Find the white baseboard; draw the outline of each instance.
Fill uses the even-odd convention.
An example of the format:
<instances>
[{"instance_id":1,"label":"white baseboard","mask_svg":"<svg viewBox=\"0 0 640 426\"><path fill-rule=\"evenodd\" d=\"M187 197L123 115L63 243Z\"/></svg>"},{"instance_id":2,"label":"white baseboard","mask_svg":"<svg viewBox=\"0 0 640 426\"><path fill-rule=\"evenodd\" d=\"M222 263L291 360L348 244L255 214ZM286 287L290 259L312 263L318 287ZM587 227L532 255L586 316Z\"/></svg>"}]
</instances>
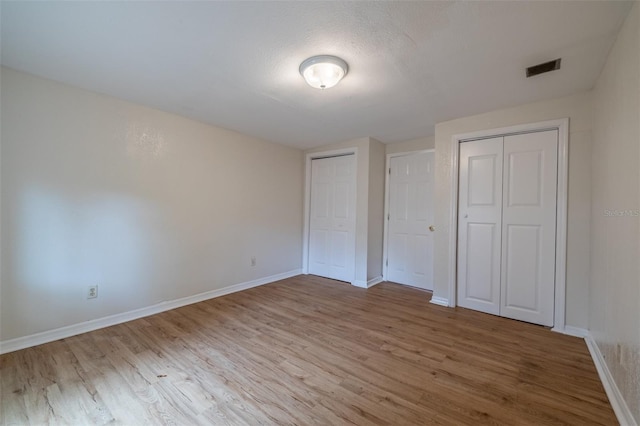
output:
<instances>
[{"instance_id":1,"label":"white baseboard","mask_svg":"<svg viewBox=\"0 0 640 426\"><path fill-rule=\"evenodd\" d=\"M563 327L552 327L551 331L563 334L581 338L585 338L589 335L589 331L585 329L577 327L569 326L565 326Z\"/></svg>"},{"instance_id":2,"label":"white baseboard","mask_svg":"<svg viewBox=\"0 0 640 426\"><path fill-rule=\"evenodd\" d=\"M619 422L623 426L639 426L633 416L613 378L604 358L597 344L589 332L585 338L586 343L610 402Z\"/></svg>"},{"instance_id":3,"label":"white baseboard","mask_svg":"<svg viewBox=\"0 0 640 426\"><path fill-rule=\"evenodd\" d=\"M0 354L7 353L69 337L87 332L133 320L206 300L245 290L295 276L301 273L300 269L290 271L233 285L183 298L163 302L146 307L97 319L67 326L5 341L0 341Z\"/></svg>"},{"instance_id":4,"label":"white baseboard","mask_svg":"<svg viewBox=\"0 0 640 426\"><path fill-rule=\"evenodd\" d=\"M383 276L379 276L374 278L367 281L361 280L355 280L350 284L356 287L363 288L367 289L381 282L383 282Z\"/></svg>"},{"instance_id":5,"label":"white baseboard","mask_svg":"<svg viewBox=\"0 0 640 426\"><path fill-rule=\"evenodd\" d=\"M449 307L449 301L448 299L436 296L432 296L430 303L440 306Z\"/></svg>"},{"instance_id":6,"label":"white baseboard","mask_svg":"<svg viewBox=\"0 0 640 426\"><path fill-rule=\"evenodd\" d=\"M382 276L378 276L367 281L367 288L370 288L384 281Z\"/></svg>"},{"instance_id":7,"label":"white baseboard","mask_svg":"<svg viewBox=\"0 0 640 426\"><path fill-rule=\"evenodd\" d=\"M361 288L368 288L367 286L367 282L363 280L355 280L351 282L351 285Z\"/></svg>"}]
</instances>

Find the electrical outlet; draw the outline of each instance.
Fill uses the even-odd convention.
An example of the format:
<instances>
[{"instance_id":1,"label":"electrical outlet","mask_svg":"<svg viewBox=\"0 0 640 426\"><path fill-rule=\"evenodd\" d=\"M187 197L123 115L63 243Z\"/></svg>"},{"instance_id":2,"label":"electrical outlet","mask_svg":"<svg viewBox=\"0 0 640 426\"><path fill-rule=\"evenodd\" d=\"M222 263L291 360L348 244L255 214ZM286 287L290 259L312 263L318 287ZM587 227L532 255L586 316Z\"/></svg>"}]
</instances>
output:
<instances>
[{"instance_id":1,"label":"electrical outlet","mask_svg":"<svg viewBox=\"0 0 640 426\"><path fill-rule=\"evenodd\" d=\"M94 286L89 286L88 289L87 295L87 299L97 298L98 294L98 286L96 285Z\"/></svg>"},{"instance_id":2,"label":"electrical outlet","mask_svg":"<svg viewBox=\"0 0 640 426\"><path fill-rule=\"evenodd\" d=\"M251 258L251 266L254 267L256 266L256 258L257 257L253 256Z\"/></svg>"}]
</instances>

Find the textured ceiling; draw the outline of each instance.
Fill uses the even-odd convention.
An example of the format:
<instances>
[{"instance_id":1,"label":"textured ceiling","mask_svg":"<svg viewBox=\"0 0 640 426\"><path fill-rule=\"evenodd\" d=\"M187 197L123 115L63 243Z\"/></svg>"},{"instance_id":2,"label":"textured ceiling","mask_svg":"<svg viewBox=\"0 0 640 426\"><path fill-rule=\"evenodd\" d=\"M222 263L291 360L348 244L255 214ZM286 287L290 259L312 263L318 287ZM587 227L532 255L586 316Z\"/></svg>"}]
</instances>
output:
<instances>
[{"instance_id":1,"label":"textured ceiling","mask_svg":"<svg viewBox=\"0 0 640 426\"><path fill-rule=\"evenodd\" d=\"M174 113L283 144L306 148L370 135L386 143L432 135L436 122L591 89L632 2L611 1L595 2L566 1L548 2L193 2L51 2L1 2L1 62L5 66ZM300 63L308 57L319 54L338 55L348 62L351 71L337 87L323 91L308 87L297 71ZM562 56L562 70L526 80L525 67Z\"/></svg>"}]
</instances>

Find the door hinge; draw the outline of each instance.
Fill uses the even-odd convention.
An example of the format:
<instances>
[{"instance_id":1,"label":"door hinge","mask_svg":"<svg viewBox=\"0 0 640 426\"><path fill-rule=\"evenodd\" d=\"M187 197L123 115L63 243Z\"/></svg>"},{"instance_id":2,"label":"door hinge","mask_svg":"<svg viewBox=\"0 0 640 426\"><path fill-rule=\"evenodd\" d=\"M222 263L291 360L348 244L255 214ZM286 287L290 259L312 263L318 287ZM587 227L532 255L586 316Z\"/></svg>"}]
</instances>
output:
<instances>
[{"instance_id":1,"label":"door hinge","mask_svg":"<svg viewBox=\"0 0 640 426\"><path fill-rule=\"evenodd\" d=\"M390 220L390 214L387 215L387 220Z\"/></svg>"},{"instance_id":2,"label":"door hinge","mask_svg":"<svg viewBox=\"0 0 640 426\"><path fill-rule=\"evenodd\" d=\"M389 176L391 173L391 168L389 168L388 170Z\"/></svg>"},{"instance_id":3,"label":"door hinge","mask_svg":"<svg viewBox=\"0 0 640 426\"><path fill-rule=\"evenodd\" d=\"M386 261L386 266L388 266L388 258Z\"/></svg>"}]
</instances>

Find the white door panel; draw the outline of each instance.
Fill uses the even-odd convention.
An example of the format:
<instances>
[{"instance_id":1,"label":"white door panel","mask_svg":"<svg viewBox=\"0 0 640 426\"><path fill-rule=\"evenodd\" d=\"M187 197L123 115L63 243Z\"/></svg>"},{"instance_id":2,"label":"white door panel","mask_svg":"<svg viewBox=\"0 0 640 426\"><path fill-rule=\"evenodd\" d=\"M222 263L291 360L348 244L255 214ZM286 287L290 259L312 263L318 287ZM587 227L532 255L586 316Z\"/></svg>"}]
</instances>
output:
<instances>
[{"instance_id":1,"label":"white door panel","mask_svg":"<svg viewBox=\"0 0 640 426\"><path fill-rule=\"evenodd\" d=\"M461 275L466 285L462 294L467 304L484 305L485 312L498 313L497 301L499 297L499 271L496 267L495 253L498 251L495 246L497 241L496 234L496 225L487 223L467 223L466 242L466 249L464 254L467 260L466 269Z\"/></svg>"},{"instance_id":2,"label":"white door panel","mask_svg":"<svg viewBox=\"0 0 640 426\"><path fill-rule=\"evenodd\" d=\"M311 231L310 246L310 251L313 252L313 263L319 265L315 267L320 267L328 265L327 255L329 251L328 242L328 237L329 231L320 229L316 229Z\"/></svg>"},{"instance_id":3,"label":"white door panel","mask_svg":"<svg viewBox=\"0 0 640 426\"><path fill-rule=\"evenodd\" d=\"M512 318L549 326L553 325L555 278L555 271L557 176L557 149L558 131L549 131L507 136L504 141L504 177L505 195L503 207L502 263L502 280L501 315Z\"/></svg>"},{"instance_id":4,"label":"white door panel","mask_svg":"<svg viewBox=\"0 0 640 426\"><path fill-rule=\"evenodd\" d=\"M539 301L535 290L539 287L540 251L540 227L524 225L507 225L505 229L506 233L505 244L507 248L505 255L504 281L506 285L504 289L504 305L516 309L537 310L539 306Z\"/></svg>"},{"instance_id":5,"label":"white door panel","mask_svg":"<svg viewBox=\"0 0 640 426\"><path fill-rule=\"evenodd\" d=\"M502 191L503 137L484 140L467 142L460 145L459 207L458 232L458 305L493 314L499 314L500 307L501 225Z\"/></svg>"},{"instance_id":6,"label":"white door panel","mask_svg":"<svg viewBox=\"0 0 640 426\"><path fill-rule=\"evenodd\" d=\"M351 282L354 277L355 249L355 156L349 156L334 157L312 160L310 221L309 242L309 258L308 269L310 274Z\"/></svg>"},{"instance_id":7,"label":"white door panel","mask_svg":"<svg viewBox=\"0 0 640 426\"><path fill-rule=\"evenodd\" d=\"M386 280L430 290L433 290L433 233L429 228L433 223L433 192L434 156L432 152L390 157L388 238Z\"/></svg>"},{"instance_id":8,"label":"white door panel","mask_svg":"<svg viewBox=\"0 0 640 426\"><path fill-rule=\"evenodd\" d=\"M348 242L349 237L348 232L340 231L333 231L331 234L332 238L331 247L330 251L332 260L331 265L334 269L345 270L351 262L346 258L347 254L347 250Z\"/></svg>"}]
</instances>

